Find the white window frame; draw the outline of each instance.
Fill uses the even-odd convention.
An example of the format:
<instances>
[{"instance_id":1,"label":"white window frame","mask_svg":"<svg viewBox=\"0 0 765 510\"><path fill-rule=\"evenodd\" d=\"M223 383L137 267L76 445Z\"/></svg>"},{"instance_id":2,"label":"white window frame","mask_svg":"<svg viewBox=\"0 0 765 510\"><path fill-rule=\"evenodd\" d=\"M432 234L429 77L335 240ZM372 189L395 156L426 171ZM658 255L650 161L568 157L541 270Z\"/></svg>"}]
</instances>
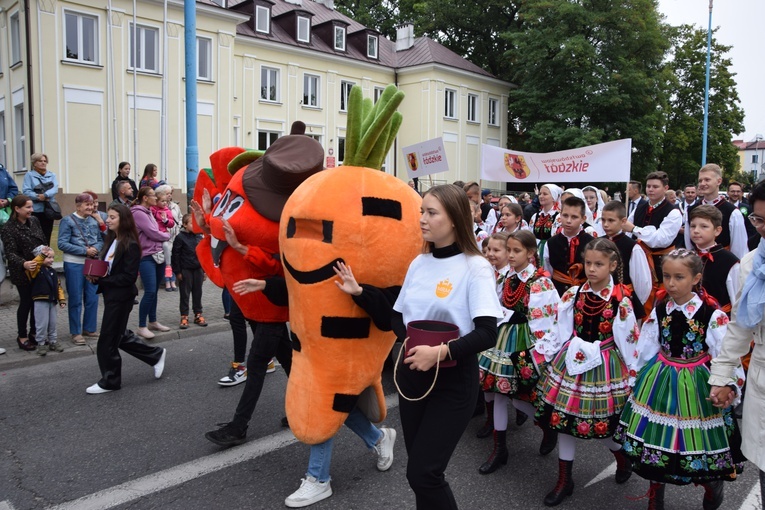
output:
<instances>
[{"instance_id":1,"label":"white window frame","mask_svg":"<svg viewBox=\"0 0 765 510\"><path fill-rule=\"evenodd\" d=\"M457 95L457 90L446 88L445 87L444 92L445 102L444 117L450 119L456 119Z\"/></svg>"},{"instance_id":2,"label":"white window frame","mask_svg":"<svg viewBox=\"0 0 765 510\"><path fill-rule=\"evenodd\" d=\"M154 73L159 73L160 65L159 59L160 57L159 53L160 37L159 28L140 24L136 26L135 34L138 40L137 46L139 61L137 67L133 53L133 23L130 21L128 38L129 50L129 69L141 72ZM148 33L154 35L154 53L153 57L156 68L151 68L146 66L146 42Z\"/></svg>"},{"instance_id":3,"label":"white window frame","mask_svg":"<svg viewBox=\"0 0 765 510\"><path fill-rule=\"evenodd\" d=\"M70 62L75 62L94 65L98 65L100 56L99 47L99 26L100 20L98 16L88 14L70 10L64 10L64 14L63 18L64 28L63 32L64 38L63 48L65 53L63 59ZM76 36L77 40L77 57L72 57L68 56L67 51L68 28L67 19L68 15L76 18L77 22ZM83 27L83 19L88 19L93 21L93 30L91 35L93 47L93 60L89 60L82 57L84 50L84 39L85 35Z\"/></svg>"},{"instance_id":4,"label":"white window frame","mask_svg":"<svg viewBox=\"0 0 765 510\"><path fill-rule=\"evenodd\" d=\"M255 28L258 33L270 34L270 8L261 5L257 5L255 10L256 18Z\"/></svg>"},{"instance_id":5,"label":"white window frame","mask_svg":"<svg viewBox=\"0 0 765 510\"><path fill-rule=\"evenodd\" d=\"M378 43L379 45L378 37L373 35L367 35L367 57L369 58L378 59Z\"/></svg>"},{"instance_id":6,"label":"white window frame","mask_svg":"<svg viewBox=\"0 0 765 510\"><path fill-rule=\"evenodd\" d=\"M375 86L373 92L373 103L377 103L377 102L385 90L384 87Z\"/></svg>"},{"instance_id":7,"label":"white window frame","mask_svg":"<svg viewBox=\"0 0 765 510\"><path fill-rule=\"evenodd\" d=\"M196 37L197 51L197 79L201 80L212 81L213 74L212 65L212 44L213 42L211 38L198 36ZM203 60L203 52L207 64L205 67ZM204 43L206 43L207 47L203 49Z\"/></svg>"},{"instance_id":8,"label":"white window frame","mask_svg":"<svg viewBox=\"0 0 765 510\"><path fill-rule=\"evenodd\" d=\"M267 66L261 66L260 95L260 100L264 102L275 103L280 103L280 69L278 68ZM273 98L271 98L269 93L272 87L275 93ZM266 84L263 83L264 77L263 72L267 72L266 79ZM274 80L275 84L271 82Z\"/></svg>"},{"instance_id":9,"label":"white window frame","mask_svg":"<svg viewBox=\"0 0 765 510\"><path fill-rule=\"evenodd\" d=\"M334 33L333 45L334 49L338 51L346 51L346 31L345 27L338 26L334 26L333 35ZM338 44L338 36L340 36L340 44Z\"/></svg>"},{"instance_id":10,"label":"white window frame","mask_svg":"<svg viewBox=\"0 0 765 510\"><path fill-rule=\"evenodd\" d=\"M13 105L14 119L15 151L16 164L15 167L18 171L26 171L26 140L24 126L24 102Z\"/></svg>"},{"instance_id":11,"label":"white window frame","mask_svg":"<svg viewBox=\"0 0 765 510\"><path fill-rule=\"evenodd\" d=\"M257 130L258 137L257 142L258 150L265 150L269 148L272 143L282 135L281 131L265 130ZM267 135L266 143L266 147L261 148L260 141L260 137L262 133ZM272 139L272 135L276 135L276 137Z\"/></svg>"},{"instance_id":12,"label":"white window frame","mask_svg":"<svg viewBox=\"0 0 765 510\"><path fill-rule=\"evenodd\" d=\"M321 107L320 99L321 87L321 76L308 73L304 73L303 86L303 106L308 107L317 108ZM314 100L315 101L311 102L311 92L313 92ZM311 84L312 80L314 84Z\"/></svg>"},{"instance_id":13,"label":"white window frame","mask_svg":"<svg viewBox=\"0 0 765 510\"><path fill-rule=\"evenodd\" d=\"M341 80L340 91L340 112L347 112L348 103L350 92L355 83L350 81L345 80Z\"/></svg>"},{"instance_id":14,"label":"white window frame","mask_svg":"<svg viewBox=\"0 0 765 510\"><path fill-rule=\"evenodd\" d=\"M492 126L499 126L498 117L498 112L499 100L495 98L488 98L488 124Z\"/></svg>"},{"instance_id":15,"label":"white window frame","mask_svg":"<svg viewBox=\"0 0 765 510\"><path fill-rule=\"evenodd\" d=\"M310 18L303 16L297 16L296 27L296 38L298 42L306 43L310 43L311 39L311 27ZM301 37L301 22L303 23L305 32L304 37Z\"/></svg>"},{"instance_id":16,"label":"white window frame","mask_svg":"<svg viewBox=\"0 0 765 510\"><path fill-rule=\"evenodd\" d=\"M306 133L307 136L314 139L315 140L321 144L322 144L322 141L323 135L319 134Z\"/></svg>"},{"instance_id":17,"label":"white window frame","mask_svg":"<svg viewBox=\"0 0 765 510\"><path fill-rule=\"evenodd\" d=\"M0 163L8 169L9 164L7 158L7 141L5 123L5 109L0 112Z\"/></svg>"},{"instance_id":18,"label":"white window frame","mask_svg":"<svg viewBox=\"0 0 765 510\"><path fill-rule=\"evenodd\" d=\"M10 50L11 60L10 66L13 66L21 62L21 32L19 12L18 10L10 15L9 22L10 26L11 46Z\"/></svg>"},{"instance_id":19,"label":"white window frame","mask_svg":"<svg viewBox=\"0 0 765 510\"><path fill-rule=\"evenodd\" d=\"M468 93L467 98L467 121L472 122L480 122L480 115L479 98L477 94Z\"/></svg>"}]
</instances>

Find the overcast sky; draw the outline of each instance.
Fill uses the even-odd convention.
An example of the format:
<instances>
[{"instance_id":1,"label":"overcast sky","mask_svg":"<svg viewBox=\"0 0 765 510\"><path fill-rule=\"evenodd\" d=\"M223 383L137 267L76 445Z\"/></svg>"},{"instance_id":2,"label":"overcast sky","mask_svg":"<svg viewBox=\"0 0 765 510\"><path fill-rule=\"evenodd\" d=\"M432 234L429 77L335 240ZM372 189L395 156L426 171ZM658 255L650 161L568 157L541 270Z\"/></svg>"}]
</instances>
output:
<instances>
[{"instance_id":1,"label":"overcast sky","mask_svg":"<svg viewBox=\"0 0 765 510\"><path fill-rule=\"evenodd\" d=\"M756 134L765 135L765 61L763 57L765 48L763 32L765 28L765 0L715 0L711 24L719 29L715 36L720 43L732 46L729 56L732 60L741 106L745 113L745 132L733 135L736 139L753 140ZM709 0L659 0L659 10L665 14L667 22L673 25L687 23L707 28L709 20Z\"/></svg>"}]
</instances>

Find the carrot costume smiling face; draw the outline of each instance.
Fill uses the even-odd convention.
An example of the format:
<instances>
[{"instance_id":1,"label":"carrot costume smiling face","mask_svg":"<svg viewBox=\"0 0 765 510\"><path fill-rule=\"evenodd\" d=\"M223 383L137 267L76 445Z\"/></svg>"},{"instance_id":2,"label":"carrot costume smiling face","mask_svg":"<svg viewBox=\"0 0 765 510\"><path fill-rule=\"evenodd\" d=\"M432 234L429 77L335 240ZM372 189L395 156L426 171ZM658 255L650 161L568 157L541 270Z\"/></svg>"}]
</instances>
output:
<instances>
[{"instance_id":1,"label":"carrot costume smiling face","mask_svg":"<svg viewBox=\"0 0 765 510\"><path fill-rule=\"evenodd\" d=\"M356 405L375 423L384 420L386 409L381 382L382 366L396 338L391 331L381 331L351 297L336 288L333 268L339 259L350 266L358 282L384 288L401 286L409 264L420 251L419 209L421 202L420 196L400 180L379 170L401 123L401 115L395 112L404 95L390 85L375 106L368 100L362 102L360 89L354 86L349 99L345 166L323 171L311 177L295 190L285 205L280 225L279 242L289 294L290 324L293 334L293 367L287 386L286 407L291 429L297 438L308 444L320 443L334 436Z\"/></svg>"}]
</instances>

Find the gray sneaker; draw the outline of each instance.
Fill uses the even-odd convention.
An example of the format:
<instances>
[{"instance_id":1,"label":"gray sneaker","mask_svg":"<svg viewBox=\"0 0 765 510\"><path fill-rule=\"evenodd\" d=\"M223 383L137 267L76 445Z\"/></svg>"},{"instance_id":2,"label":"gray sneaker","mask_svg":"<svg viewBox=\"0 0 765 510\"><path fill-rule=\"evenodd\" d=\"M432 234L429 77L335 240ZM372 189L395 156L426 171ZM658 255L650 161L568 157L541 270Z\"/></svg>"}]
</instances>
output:
<instances>
[{"instance_id":1,"label":"gray sneaker","mask_svg":"<svg viewBox=\"0 0 765 510\"><path fill-rule=\"evenodd\" d=\"M285 505L290 508L300 508L308 506L332 496L332 491L330 481L320 482L314 477L307 475L306 478L302 479L300 488L285 499Z\"/></svg>"},{"instance_id":2,"label":"gray sneaker","mask_svg":"<svg viewBox=\"0 0 765 510\"><path fill-rule=\"evenodd\" d=\"M49 345L49 351L52 352L63 352L64 350L63 346L58 342L54 342Z\"/></svg>"},{"instance_id":3,"label":"gray sneaker","mask_svg":"<svg viewBox=\"0 0 765 510\"><path fill-rule=\"evenodd\" d=\"M38 344L36 348L36 354L39 356L44 356L47 354L48 350L48 346L45 344Z\"/></svg>"},{"instance_id":4,"label":"gray sneaker","mask_svg":"<svg viewBox=\"0 0 765 510\"><path fill-rule=\"evenodd\" d=\"M383 434L379 441L374 447L374 449L378 456L377 463L377 469L382 472L388 470L391 466L393 462L393 450L396 438L396 430L391 428L381 428L380 430Z\"/></svg>"}]
</instances>

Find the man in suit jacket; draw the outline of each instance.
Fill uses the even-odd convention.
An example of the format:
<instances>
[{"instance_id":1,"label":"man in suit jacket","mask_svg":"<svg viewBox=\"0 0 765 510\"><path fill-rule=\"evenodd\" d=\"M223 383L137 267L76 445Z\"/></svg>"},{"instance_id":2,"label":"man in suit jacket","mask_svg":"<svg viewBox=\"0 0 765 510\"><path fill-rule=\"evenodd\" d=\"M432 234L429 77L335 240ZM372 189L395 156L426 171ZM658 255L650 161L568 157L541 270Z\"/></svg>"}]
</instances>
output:
<instances>
[{"instance_id":1,"label":"man in suit jacket","mask_svg":"<svg viewBox=\"0 0 765 510\"><path fill-rule=\"evenodd\" d=\"M635 211L640 204L647 202L647 200L641 196L642 187L642 183L638 181L629 181L627 189L627 194L628 200L626 205L628 217L631 222Z\"/></svg>"}]
</instances>

